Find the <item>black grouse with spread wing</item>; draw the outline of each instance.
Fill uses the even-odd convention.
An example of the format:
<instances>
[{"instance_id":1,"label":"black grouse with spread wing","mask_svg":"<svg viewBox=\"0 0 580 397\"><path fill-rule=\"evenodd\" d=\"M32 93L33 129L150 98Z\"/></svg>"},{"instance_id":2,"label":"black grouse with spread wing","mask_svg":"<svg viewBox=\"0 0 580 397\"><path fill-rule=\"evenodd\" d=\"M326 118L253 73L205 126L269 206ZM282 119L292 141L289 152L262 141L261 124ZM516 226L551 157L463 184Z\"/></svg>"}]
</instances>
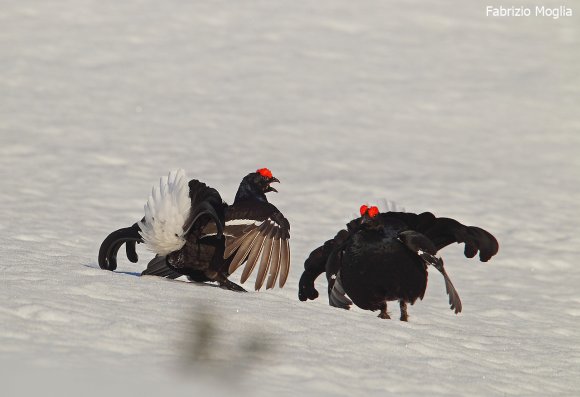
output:
<instances>
[{"instance_id":1,"label":"black grouse with spread wing","mask_svg":"<svg viewBox=\"0 0 580 397\"><path fill-rule=\"evenodd\" d=\"M145 208L145 217L131 227L117 230L109 235L102 243L99 253L99 264L102 269L115 270L117 266L116 257L121 245L125 243L128 259L135 263L138 259L134 244L144 242L157 256L151 260L142 275L154 275L173 279L184 275L195 281L215 281L225 288L241 291L245 290L226 278L246 262L241 279L243 284L257 265L258 269L254 288L258 290L266 283L266 288L273 288L277 279L281 288L287 280L290 265L289 222L266 198L266 193L277 191L269 184L280 181L267 169L263 168L247 175L241 182L233 204L229 206L223 202L217 191L196 180L187 182L183 171L174 172L161 180L159 189L154 189Z\"/></svg>"},{"instance_id":2,"label":"black grouse with spread wing","mask_svg":"<svg viewBox=\"0 0 580 397\"><path fill-rule=\"evenodd\" d=\"M347 309L354 303L360 308L373 311L380 310L379 318L390 318L387 312L387 301L399 300L402 321L408 321L407 304L423 298L427 284L427 266L432 265L443 274L451 308L456 314L462 310L461 300L445 270L442 259L435 256L439 250L454 242L465 244L465 257L472 258L479 252L480 261L486 262L498 252L498 243L494 236L481 228L463 225L457 221L449 218L438 218L429 212L420 214L397 212L379 213L378 208L362 205L361 217L352 221L331 240L314 250L305 262L305 269L299 283L299 299L303 301L319 297L313 283L319 275L326 272L330 305Z\"/></svg>"}]
</instances>

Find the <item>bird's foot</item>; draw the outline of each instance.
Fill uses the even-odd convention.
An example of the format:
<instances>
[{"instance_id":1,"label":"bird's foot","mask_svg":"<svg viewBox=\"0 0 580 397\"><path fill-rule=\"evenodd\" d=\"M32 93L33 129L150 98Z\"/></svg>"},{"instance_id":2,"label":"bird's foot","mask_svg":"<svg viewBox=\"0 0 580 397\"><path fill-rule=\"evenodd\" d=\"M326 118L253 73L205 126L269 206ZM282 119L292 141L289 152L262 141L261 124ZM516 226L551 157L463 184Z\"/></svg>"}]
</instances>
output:
<instances>
[{"instance_id":1,"label":"bird's foot","mask_svg":"<svg viewBox=\"0 0 580 397\"><path fill-rule=\"evenodd\" d=\"M382 304L380 308L380 312L378 316L379 318L384 319L391 319L391 318L387 311L387 306L386 302Z\"/></svg>"},{"instance_id":2,"label":"bird's foot","mask_svg":"<svg viewBox=\"0 0 580 397\"><path fill-rule=\"evenodd\" d=\"M378 316L379 318L384 319L391 319L390 315L385 311L381 311L379 315Z\"/></svg>"}]
</instances>

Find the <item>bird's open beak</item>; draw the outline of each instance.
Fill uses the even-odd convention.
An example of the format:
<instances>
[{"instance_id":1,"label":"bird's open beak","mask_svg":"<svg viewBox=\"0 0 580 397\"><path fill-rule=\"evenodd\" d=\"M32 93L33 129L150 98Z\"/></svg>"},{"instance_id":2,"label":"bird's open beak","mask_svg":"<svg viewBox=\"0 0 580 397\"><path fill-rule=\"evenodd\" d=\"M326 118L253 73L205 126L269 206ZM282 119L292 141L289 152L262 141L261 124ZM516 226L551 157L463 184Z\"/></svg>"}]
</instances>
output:
<instances>
[{"instance_id":1,"label":"bird's open beak","mask_svg":"<svg viewBox=\"0 0 580 397\"><path fill-rule=\"evenodd\" d=\"M275 188L269 185L266 191L267 192L278 192ZM280 182L277 178L273 177L272 177L269 182L270 184L274 182L280 183Z\"/></svg>"}]
</instances>

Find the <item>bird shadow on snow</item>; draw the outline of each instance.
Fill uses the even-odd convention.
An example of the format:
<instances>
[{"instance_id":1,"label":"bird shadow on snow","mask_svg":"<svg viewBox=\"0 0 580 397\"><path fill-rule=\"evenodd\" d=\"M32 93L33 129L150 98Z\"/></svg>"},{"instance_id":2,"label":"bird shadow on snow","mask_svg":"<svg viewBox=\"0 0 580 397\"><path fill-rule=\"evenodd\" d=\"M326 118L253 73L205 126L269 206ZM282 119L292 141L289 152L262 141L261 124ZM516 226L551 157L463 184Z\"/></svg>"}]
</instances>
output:
<instances>
[{"instance_id":1,"label":"bird shadow on snow","mask_svg":"<svg viewBox=\"0 0 580 397\"><path fill-rule=\"evenodd\" d=\"M141 277L141 273L139 272L134 272L118 271L114 271L113 273L123 274L128 275Z\"/></svg>"},{"instance_id":2,"label":"bird shadow on snow","mask_svg":"<svg viewBox=\"0 0 580 397\"><path fill-rule=\"evenodd\" d=\"M165 281L172 282L191 284L196 286L205 287L220 288L220 286L216 284L212 284L205 282L188 281L183 275L183 279L171 279L162 277L146 275L142 277L141 272L119 271L115 270L110 273L127 275L139 277L145 279L164 279ZM83 264L84 267L93 269L98 270L102 269L95 263L91 263L89 264Z\"/></svg>"},{"instance_id":3,"label":"bird shadow on snow","mask_svg":"<svg viewBox=\"0 0 580 397\"><path fill-rule=\"evenodd\" d=\"M141 276L141 273L139 272L118 271L117 271L113 271L113 273L117 273L122 274L134 276ZM99 266L97 264L91 263L89 264L83 264L82 266L93 269L97 270L101 270Z\"/></svg>"}]
</instances>

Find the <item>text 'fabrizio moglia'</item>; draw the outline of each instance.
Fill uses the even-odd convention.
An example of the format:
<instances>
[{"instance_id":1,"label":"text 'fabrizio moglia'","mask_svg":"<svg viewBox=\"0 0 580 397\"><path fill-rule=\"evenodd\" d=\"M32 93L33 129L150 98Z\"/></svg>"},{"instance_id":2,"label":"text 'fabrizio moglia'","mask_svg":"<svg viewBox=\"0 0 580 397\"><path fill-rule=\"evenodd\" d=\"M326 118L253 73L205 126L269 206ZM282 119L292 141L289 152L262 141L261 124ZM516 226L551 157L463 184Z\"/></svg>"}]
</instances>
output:
<instances>
[{"instance_id":1,"label":"text 'fabrizio moglia'","mask_svg":"<svg viewBox=\"0 0 580 397\"><path fill-rule=\"evenodd\" d=\"M505 7L501 6L497 7L491 6L486 6L486 16L497 17L528 17L532 16L543 17L550 17L554 19L557 19L561 17L569 17L573 16L573 9L564 6L554 7L539 6L531 7L525 7L521 6L517 7L514 6L510 7Z\"/></svg>"}]
</instances>

